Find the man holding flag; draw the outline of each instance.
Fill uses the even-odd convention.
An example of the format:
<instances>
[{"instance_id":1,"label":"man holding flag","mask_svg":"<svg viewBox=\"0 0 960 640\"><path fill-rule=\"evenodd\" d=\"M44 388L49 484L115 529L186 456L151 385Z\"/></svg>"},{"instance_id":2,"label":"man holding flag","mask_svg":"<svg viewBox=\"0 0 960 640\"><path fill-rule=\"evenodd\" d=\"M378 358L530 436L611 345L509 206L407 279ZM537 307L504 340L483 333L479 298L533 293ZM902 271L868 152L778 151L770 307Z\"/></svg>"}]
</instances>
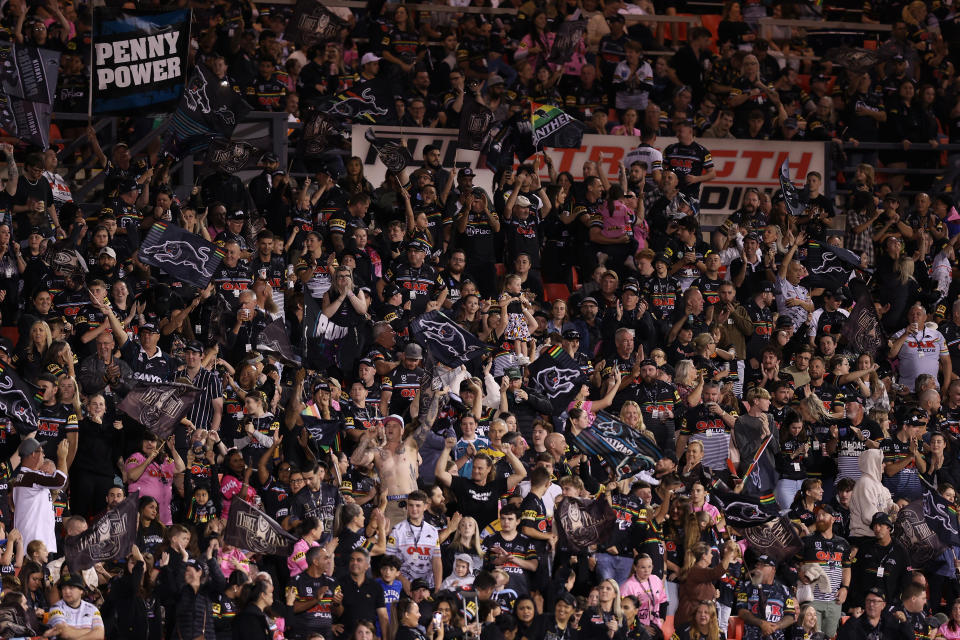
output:
<instances>
[{"instance_id":1,"label":"man holding flag","mask_svg":"<svg viewBox=\"0 0 960 640\"><path fill-rule=\"evenodd\" d=\"M748 413L737 417L733 430L736 447L740 454L740 463L737 470L743 482L742 494L757 497L765 501L773 501L773 492L778 477L775 457L780 449L775 423L769 412L771 399L768 391L762 387L752 387L745 395L744 402L748 407Z\"/></svg>"}]
</instances>

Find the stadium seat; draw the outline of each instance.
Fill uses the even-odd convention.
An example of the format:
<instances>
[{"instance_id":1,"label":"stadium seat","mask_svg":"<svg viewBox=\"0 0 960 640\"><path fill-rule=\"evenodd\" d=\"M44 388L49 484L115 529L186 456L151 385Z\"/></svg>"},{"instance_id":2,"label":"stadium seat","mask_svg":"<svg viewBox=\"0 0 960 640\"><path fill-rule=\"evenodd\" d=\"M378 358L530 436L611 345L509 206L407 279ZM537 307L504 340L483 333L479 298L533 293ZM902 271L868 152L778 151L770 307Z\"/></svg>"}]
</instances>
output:
<instances>
[{"instance_id":1,"label":"stadium seat","mask_svg":"<svg viewBox=\"0 0 960 640\"><path fill-rule=\"evenodd\" d=\"M0 327L0 336L8 339L13 345L17 345L19 342L19 331L17 327Z\"/></svg>"},{"instance_id":2,"label":"stadium seat","mask_svg":"<svg viewBox=\"0 0 960 640\"><path fill-rule=\"evenodd\" d=\"M504 263L496 263L495 268L497 277L500 278L504 277L506 274L506 267Z\"/></svg>"},{"instance_id":3,"label":"stadium seat","mask_svg":"<svg viewBox=\"0 0 960 640\"><path fill-rule=\"evenodd\" d=\"M727 640L742 640L744 633L744 621L737 616L729 616L728 623Z\"/></svg>"},{"instance_id":4,"label":"stadium seat","mask_svg":"<svg viewBox=\"0 0 960 640\"><path fill-rule=\"evenodd\" d=\"M544 283L544 294L546 302L552 302L558 299L567 300L570 296L570 291L566 285L561 283Z\"/></svg>"},{"instance_id":5,"label":"stadium seat","mask_svg":"<svg viewBox=\"0 0 960 640\"><path fill-rule=\"evenodd\" d=\"M571 276L572 290L575 291L579 290L581 287L578 277L578 272L576 267L571 267Z\"/></svg>"}]
</instances>

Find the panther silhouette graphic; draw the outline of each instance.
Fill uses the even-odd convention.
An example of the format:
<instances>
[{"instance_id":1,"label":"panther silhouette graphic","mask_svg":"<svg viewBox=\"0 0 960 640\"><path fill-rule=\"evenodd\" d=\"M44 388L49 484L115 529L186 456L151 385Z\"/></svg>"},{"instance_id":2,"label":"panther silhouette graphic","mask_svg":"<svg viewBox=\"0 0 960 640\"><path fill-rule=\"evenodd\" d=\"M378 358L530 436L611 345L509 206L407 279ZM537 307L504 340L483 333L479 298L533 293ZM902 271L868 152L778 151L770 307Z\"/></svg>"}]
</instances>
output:
<instances>
[{"instance_id":1,"label":"panther silhouette graphic","mask_svg":"<svg viewBox=\"0 0 960 640\"><path fill-rule=\"evenodd\" d=\"M212 247L195 247L184 241L176 240L167 240L161 244L150 246L141 247L141 258L145 257L154 261L159 265L186 265L194 268L201 274L205 276L212 275L206 265L211 259Z\"/></svg>"},{"instance_id":2,"label":"panther silhouette graphic","mask_svg":"<svg viewBox=\"0 0 960 640\"><path fill-rule=\"evenodd\" d=\"M210 104L206 89L207 87L207 80L203 72L198 69L186 86L184 95L189 109L207 114L211 112Z\"/></svg>"},{"instance_id":3,"label":"panther silhouette graphic","mask_svg":"<svg viewBox=\"0 0 960 640\"><path fill-rule=\"evenodd\" d=\"M335 114L345 118L354 118L367 115L376 116L381 116L386 115L388 111L382 108L377 104L376 99L371 88L365 88L359 95L353 94L347 94L346 98L338 102L334 103L324 112L328 114Z\"/></svg>"}]
</instances>

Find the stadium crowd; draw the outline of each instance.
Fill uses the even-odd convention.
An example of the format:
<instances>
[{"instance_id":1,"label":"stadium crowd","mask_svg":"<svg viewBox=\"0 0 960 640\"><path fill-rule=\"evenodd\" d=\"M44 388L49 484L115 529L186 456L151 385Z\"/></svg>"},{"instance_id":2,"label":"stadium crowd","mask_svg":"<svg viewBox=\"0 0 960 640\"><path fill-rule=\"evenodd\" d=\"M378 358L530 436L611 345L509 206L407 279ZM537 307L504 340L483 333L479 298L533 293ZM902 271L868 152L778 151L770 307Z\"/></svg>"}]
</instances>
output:
<instances>
[{"instance_id":1,"label":"stadium crowd","mask_svg":"<svg viewBox=\"0 0 960 640\"><path fill-rule=\"evenodd\" d=\"M196 3L191 56L241 93L255 110L287 112L295 145L303 119L324 100L387 78L397 99L380 125L457 128L468 91L501 121L535 103L562 106L595 133L636 138L635 160L613 180L588 161L577 175L556 171L548 157L497 172L492 192L474 184L474 170L442 166L439 148L427 146L415 165L371 185L360 157L294 164L294 176L269 153L250 182L219 170L192 186L177 184L158 144L132 155L130 146L156 124L139 114L121 118L118 140L55 117L52 139L89 138L70 159L1 135L6 175L0 197L0 362L37 387L38 430L21 436L7 418L0 435L0 637L351 640L664 640L960 639L960 546L920 564L894 536L898 511L931 489L952 505L960 480L960 292L953 279L960 225L954 197L960 154L911 148L960 142L955 9L951 2L725 3L715 31L642 20L685 11L684 0L504 2L517 13L449 13L374 3L366 10L331 9L348 22L338 40L307 48L282 40L293 7L247 2ZM804 215L790 216L783 194L746 190L741 207L715 230L700 224L698 193L716 174L708 147L712 138L825 141L845 173L808 172L800 196ZM87 110L90 3L8 1L0 9L4 38L63 51L55 112ZM848 248L859 257L885 336L874 353L852 351L844 330L856 298L847 286L810 287L800 256L813 241ZM159 220L219 244L225 256L208 287L198 290L139 260L138 241ZM803 548L783 562L755 550L709 498L723 486L779 508L800 534ZM140 492L137 542L127 557L76 572L63 560L64 538L80 534L133 491ZM796 27L760 26L760 17L810 17L819 10L829 17L891 24L866 67L831 62L819 43ZM116 407L136 385L185 380L202 391L171 437L162 441ZM580 446L603 410L664 452L651 468L620 478L604 456ZM436 363L411 333L411 322L435 309L490 346L489 354L456 369ZM260 554L224 543L223 532L235 497L262 509L298 539L289 557ZM553 510L561 498L609 500L617 521L599 545L577 550L559 536ZM531 364L559 346L587 379L562 412L528 377ZM65 170L89 157L106 178L97 206L73 201L80 177ZM265 327L279 317L303 365L258 349ZM560 25L571 16L589 20L568 61L549 57ZM50 258L75 248L84 268ZM846 147L871 142L897 143L898 151Z\"/></svg>"}]
</instances>

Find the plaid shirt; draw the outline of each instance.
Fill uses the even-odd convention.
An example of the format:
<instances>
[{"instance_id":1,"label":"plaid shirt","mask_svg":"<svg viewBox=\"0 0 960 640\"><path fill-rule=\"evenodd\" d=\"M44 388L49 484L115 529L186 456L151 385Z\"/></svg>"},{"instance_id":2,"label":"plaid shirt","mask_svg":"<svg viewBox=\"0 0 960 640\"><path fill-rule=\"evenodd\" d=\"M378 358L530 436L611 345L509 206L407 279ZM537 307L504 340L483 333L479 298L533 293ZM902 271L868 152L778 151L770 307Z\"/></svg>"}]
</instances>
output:
<instances>
[{"instance_id":1,"label":"plaid shirt","mask_svg":"<svg viewBox=\"0 0 960 640\"><path fill-rule=\"evenodd\" d=\"M854 231L855 227L864 224L870 220L870 214L864 211L852 211L848 213L847 222L847 230L845 242L848 249L859 255L864 255L866 258L866 264L871 267L874 265L875 250L872 237L873 231L872 225L862 232L858 233Z\"/></svg>"}]
</instances>

